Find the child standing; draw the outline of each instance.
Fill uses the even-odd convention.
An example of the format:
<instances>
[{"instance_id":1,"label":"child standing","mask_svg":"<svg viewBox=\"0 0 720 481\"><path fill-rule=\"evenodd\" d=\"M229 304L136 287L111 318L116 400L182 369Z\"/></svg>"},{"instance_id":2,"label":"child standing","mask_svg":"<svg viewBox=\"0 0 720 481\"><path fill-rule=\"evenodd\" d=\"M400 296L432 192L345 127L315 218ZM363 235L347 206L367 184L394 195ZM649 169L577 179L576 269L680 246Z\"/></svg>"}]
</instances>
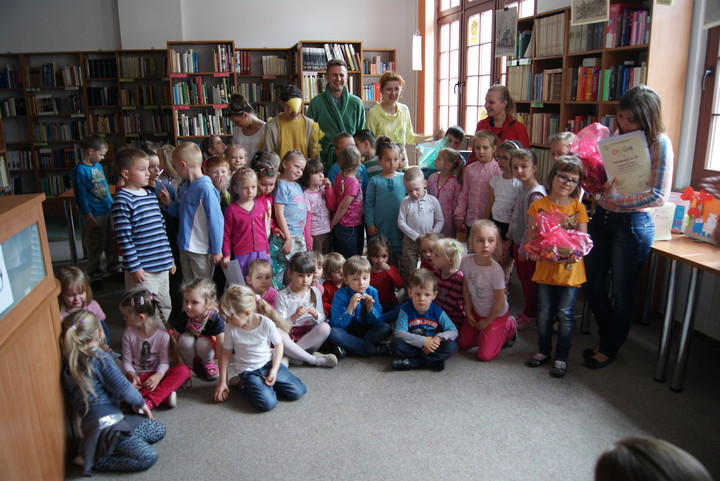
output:
<instances>
[{"instance_id":1,"label":"child standing","mask_svg":"<svg viewBox=\"0 0 720 481\"><path fill-rule=\"evenodd\" d=\"M320 291L312 285L316 267L309 253L298 253L293 256L288 264L288 271L290 279L290 285L285 289L279 292L277 298L277 310L282 319L288 319L291 324L289 331L279 330L284 346L285 354L289 357L314 366L335 367L338 361L335 355L316 352L329 336L330 332L330 326L327 322L322 305L322 299Z\"/></svg>"},{"instance_id":2,"label":"child standing","mask_svg":"<svg viewBox=\"0 0 720 481\"><path fill-rule=\"evenodd\" d=\"M228 334L225 338L220 360L220 377L214 393L215 402L225 402L229 395L229 385L239 385L242 394L254 408L261 412L272 410L277 404L278 397L290 400L300 399L307 391L305 385L281 363L284 351L282 339L275 325L269 316L279 319L279 314L245 286L233 285L227 289L220 302L220 308L224 317L228 320Z\"/></svg>"},{"instance_id":3,"label":"child standing","mask_svg":"<svg viewBox=\"0 0 720 481\"><path fill-rule=\"evenodd\" d=\"M323 254L328 254L331 250L330 225L330 212L335 210L336 206L335 194L329 179L324 178L322 162L315 159L309 159L306 165L299 183L303 188L310 215L310 231L312 238L312 249Z\"/></svg>"},{"instance_id":4,"label":"child standing","mask_svg":"<svg viewBox=\"0 0 720 481\"><path fill-rule=\"evenodd\" d=\"M276 305L276 300L278 292L272 285L273 276L272 265L270 261L263 259L256 259L249 264L246 279L247 285L252 289L255 294L260 296L265 301L274 308Z\"/></svg>"},{"instance_id":5,"label":"child standing","mask_svg":"<svg viewBox=\"0 0 720 481\"><path fill-rule=\"evenodd\" d=\"M58 298L60 307L60 316L61 320L71 313L80 310L85 310L91 312L100 322L104 332L105 344L102 346L108 346L109 331L105 321L106 317L101 307L93 298L90 282L85 272L78 268L73 266L62 267L58 272L57 277L61 288L61 292Z\"/></svg>"},{"instance_id":6,"label":"child standing","mask_svg":"<svg viewBox=\"0 0 720 481\"><path fill-rule=\"evenodd\" d=\"M463 173L465 161L463 157L455 149L445 148L439 152L437 157L434 162L435 169L439 171L432 174L428 179L427 189L429 194L437 198L441 206L444 220L445 221L441 233L444 237L455 238L456 234L455 224L451 221L453 218L453 213L458 201L459 196L462 189L463 179Z\"/></svg>"},{"instance_id":7,"label":"child standing","mask_svg":"<svg viewBox=\"0 0 720 481\"><path fill-rule=\"evenodd\" d=\"M400 263L400 273L404 280L407 280L412 272L417 266L421 251L420 236L429 232L440 232L444 224L441 207L437 199L426 192L426 181L422 172L418 167L412 167L405 172L404 179L405 189L408 194L401 202L397 221L399 229L404 233Z\"/></svg>"},{"instance_id":8,"label":"child standing","mask_svg":"<svg viewBox=\"0 0 720 481\"><path fill-rule=\"evenodd\" d=\"M389 345L380 343L392 334L392 327L385 322L379 300L377 290L370 285L371 267L369 262L361 256L353 256L343 264L343 279L346 286L339 288L333 299L330 322L332 328L329 339L337 348L335 353L338 359L344 358L346 351L351 354L364 357L375 355L390 355Z\"/></svg>"},{"instance_id":9,"label":"child standing","mask_svg":"<svg viewBox=\"0 0 720 481\"><path fill-rule=\"evenodd\" d=\"M117 263L113 242L111 211L112 199L102 166L98 164L104 159L108 146L106 140L99 136L89 136L81 142L82 158L72 171L72 183L75 199L79 213L83 220L83 243L87 251L88 262L87 271L90 277L92 286L97 289L104 288L102 278L115 268ZM101 265L101 254L105 252L105 270Z\"/></svg>"},{"instance_id":10,"label":"child standing","mask_svg":"<svg viewBox=\"0 0 720 481\"><path fill-rule=\"evenodd\" d=\"M122 342L123 349L122 368L125 375L135 388L139 390L148 408L152 409L164 403L173 409L177 403L176 390L191 377L191 372L185 364L171 365L170 354L170 335L163 326L165 322L161 312L159 300L147 290L143 288L135 288L125 293L120 299L119 306L127 325Z\"/></svg>"},{"instance_id":11,"label":"child standing","mask_svg":"<svg viewBox=\"0 0 720 481\"><path fill-rule=\"evenodd\" d=\"M151 412L138 390L123 376L111 355L97 348L103 341L103 331L97 318L91 312L80 310L66 316L63 321L62 346L63 357L66 362L62 372L63 383L73 409L81 418L82 439L79 444L78 451L84 474L89 477L93 470L123 472L148 470L158 460L158 453L149 445L162 439L166 433L164 425L154 420ZM119 408L120 401L132 406L134 412L143 412L147 419L134 415L123 415Z\"/></svg>"},{"instance_id":12,"label":"child standing","mask_svg":"<svg viewBox=\"0 0 720 481\"><path fill-rule=\"evenodd\" d=\"M274 275L276 285L285 285L284 279L287 262L295 253L307 251L306 241L304 235L308 214L308 209L301 186L297 182L301 177L307 161L297 150L291 150L286 153L281 162L280 176L277 188L274 194L274 207L275 221L282 237L273 234L269 243L280 248L271 247Z\"/></svg>"},{"instance_id":13,"label":"child standing","mask_svg":"<svg viewBox=\"0 0 720 481\"><path fill-rule=\"evenodd\" d=\"M463 292L464 274L459 268L464 254L463 244L454 239L445 238L439 240L434 246L432 263L433 271L437 278L438 286L438 294L435 301L447 314L459 330L466 316Z\"/></svg>"},{"instance_id":14,"label":"child standing","mask_svg":"<svg viewBox=\"0 0 720 481\"><path fill-rule=\"evenodd\" d=\"M371 265L371 272L370 285L377 290L385 322L393 325L397 316L400 308L397 297L396 291L402 288L404 284L403 280L396 268L388 263L391 253L391 247L387 238L383 236L375 236L368 243L368 259Z\"/></svg>"},{"instance_id":15,"label":"child standing","mask_svg":"<svg viewBox=\"0 0 720 481\"><path fill-rule=\"evenodd\" d=\"M258 200L265 201L267 205L267 210L265 218L265 222L267 237L269 238L271 234L272 216L274 198L273 196L277 181L277 171L274 166L268 163L261 162L256 164L253 168L257 174L258 180Z\"/></svg>"},{"instance_id":16,"label":"child standing","mask_svg":"<svg viewBox=\"0 0 720 481\"><path fill-rule=\"evenodd\" d=\"M224 157L230 166L231 172L235 172L240 169L245 168L248 163L248 158L247 153L245 149L242 145L238 145L232 144L227 147L224 154Z\"/></svg>"},{"instance_id":17,"label":"child standing","mask_svg":"<svg viewBox=\"0 0 720 481\"><path fill-rule=\"evenodd\" d=\"M404 174L396 171L399 164L399 148L386 137L379 137L377 144L377 154L382 171L377 175L371 178L368 185L367 194L364 205L368 235L372 236L381 235L387 238L391 245L393 256L391 262L396 265L402 251L403 234L399 229L397 221L400 206L405 195L404 180Z\"/></svg>"},{"instance_id":18,"label":"child standing","mask_svg":"<svg viewBox=\"0 0 720 481\"><path fill-rule=\"evenodd\" d=\"M480 361L490 361L496 357L503 346L511 346L517 337L517 330L513 321L509 316L507 299L505 291L506 287L502 269L492 257L500 238L499 230L493 222L488 220L475 221L470 232L468 242L474 253L464 257L460 265L460 269L464 276L463 295L466 308L466 319L462 326L457 340L460 349L468 350L475 346L478 347L477 356Z\"/></svg>"},{"instance_id":19,"label":"child standing","mask_svg":"<svg viewBox=\"0 0 720 481\"><path fill-rule=\"evenodd\" d=\"M560 157L570 153L570 149L575 139L575 134L571 132L558 132L550 140L550 152L555 162Z\"/></svg>"},{"instance_id":20,"label":"child standing","mask_svg":"<svg viewBox=\"0 0 720 481\"><path fill-rule=\"evenodd\" d=\"M224 154L227 146L219 135L211 135L204 138L201 144L202 153L204 154L206 160L211 157L216 156L222 157Z\"/></svg>"},{"instance_id":21,"label":"child standing","mask_svg":"<svg viewBox=\"0 0 720 481\"><path fill-rule=\"evenodd\" d=\"M355 146L354 139L352 135L346 132L341 132L333 139L334 149L334 155L337 160L330 168L327 176L334 186L337 175L342 171L342 167L339 161L340 154L346 147ZM365 195L369 181L369 177L362 162L362 157L354 175L355 175L359 182L360 182L363 194Z\"/></svg>"},{"instance_id":22,"label":"child standing","mask_svg":"<svg viewBox=\"0 0 720 481\"><path fill-rule=\"evenodd\" d=\"M215 355L214 347L216 342L222 344L225 327L225 323L223 319L218 313L216 306L216 291L214 283L208 279L196 279L183 285L183 311L173 324L173 335L177 342L181 358L188 367L193 368L196 357L207 380L214 380L218 378L218 371L213 359Z\"/></svg>"},{"instance_id":23,"label":"child standing","mask_svg":"<svg viewBox=\"0 0 720 481\"><path fill-rule=\"evenodd\" d=\"M119 251L122 255L126 290L136 287L143 287L157 294L165 319L169 318L172 308L169 287L169 275L175 272L174 261L166 230L163 216L153 189L148 187L149 179L149 158L142 150L131 148L122 148L115 154L115 169L125 181L125 187L118 191L112 206L112 214Z\"/></svg>"},{"instance_id":24,"label":"child standing","mask_svg":"<svg viewBox=\"0 0 720 481\"><path fill-rule=\"evenodd\" d=\"M535 259L536 267L532 280L537 283L538 307L538 338L539 351L525 363L530 367L538 367L546 362L550 357L552 346L552 324L558 319L558 337L555 360L551 375L560 379L567 373L567 363L574 327L576 297L580 287L586 280L583 259L574 257L566 262L558 263ZM573 161L569 155L556 160L546 180L551 187L548 196L537 200L530 206L528 219L529 237L532 238L536 225L536 217L539 212L556 210L567 215L567 223L561 226L566 229L574 229L580 232L587 232L588 216L585 207L580 201L580 184L583 179L583 170L581 165Z\"/></svg>"},{"instance_id":25,"label":"child standing","mask_svg":"<svg viewBox=\"0 0 720 481\"><path fill-rule=\"evenodd\" d=\"M363 129L356 132L353 136L356 148L359 150L363 158L363 166L365 167L368 177L371 178L382 171L382 167L379 165L375 147L376 145L376 138L370 130Z\"/></svg>"},{"instance_id":26,"label":"child standing","mask_svg":"<svg viewBox=\"0 0 720 481\"><path fill-rule=\"evenodd\" d=\"M189 181L181 186L177 201L172 202L167 191L163 190L159 195L160 200L168 207L168 212L179 219L178 245L180 250L180 258L184 281L189 282L195 279L212 278L214 266L222 260L222 240L224 223L218 193L209 177L203 175L201 170L202 156L200 149L194 143L186 142L177 147L173 152L173 163L180 176Z\"/></svg>"},{"instance_id":27,"label":"child standing","mask_svg":"<svg viewBox=\"0 0 720 481\"><path fill-rule=\"evenodd\" d=\"M325 280L323 283L323 306L326 316L329 318L331 311L333 299L337 291L343 284L343 266L345 262L345 258L340 254L333 252L325 256L324 268Z\"/></svg>"},{"instance_id":28,"label":"child standing","mask_svg":"<svg viewBox=\"0 0 720 481\"><path fill-rule=\"evenodd\" d=\"M175 191L177 191L183 179L179 175L175 170L172 161L172 155L175 148L173 145L165 144L157 150L157 154L160 165L159 181L167 183L171 185Z\"/></svg>"},{"instance_id":29,"label":"child standing","mask_svg":"<svg viewBox=\"0 0 720 481\"><path fill-rule=\"evenodd\" d=\"M523 330L536 325L537 304L536 285L532 280L535 269L535 263L527 259L524 248L527 238L527 212L532 203L546 195L545 187L538 182L535 176L537 169L537 161L534 155L530 150L522 149L517 149L512 152L511 164L515 178L521 182L522 186L519 192L508 230L508 238L512 244L512 253L516 271L522 287L524 298L524 310L516 315L514 319L519 330Z\"/></svg>"},{"instance_id":30,"label":"child standing","mask_svg":"<svg viewBox=\"0 0 720 481\"><path fill-rule=\"evenodd\" d=\"M247 275L249 264L256 259L268 259L268 239L266 233L265 218L267 211L267 203L256 199L257 191L257 175L252 169L241 169L234 173L231 182L233 200L226 210L224 216L223 256L222 267L225 268L229 259L237 259L243 275Z\"/></svg>"},{"instance_id":31,"label":"child standing","mask_svg":"<svg viewBox=\"0 0 720 481\"><path fill-rule=\"evenodd\" d=\"M507 236L509 225L522 184L519 180L514 177L510 163L512 151L523 147L518 141L510 140L502 143L496 150L495 158L503 173L490 179L489 198L484 217L493 220L501 231L501 241L496 251L495 259L504 270L507 284L510 277L513 265L512 251Z\"/></svg>"},{"instance_id":32,"label":"child standing","mask_svg":"<svg viewBox=\"0 0 720 481\"><path fill-rule=\"evenodd\" d=\"M408 284L408 292L410 299L405 302L400 310L395 330L395 337L391 344L392 351L400 358L393 360L391 366L393 370L407 370L426 367L436 371L442 371L445 366L445 360L458 350L458 344L456 340L458 333L457 329L443 309L433 301L437 297L438 289L437 279L433 273L426 269L417 269L411 275Z\"/></svg>"},{"instance_id":33,"label":"child standing","mask_svg":"<svg viewBox=\"0 0 720 481\"><path fill-rule=\"evenodd\" d=\"M213 185L219 193L220 199L220 205L223 212L231 202L232 195L229 191L230 169L230 163L223 157L217 156L213 156L208 158L205 164L205 171L212 181Z\"/></svg>"},{"instance_id":34,"label":"child standing","mask_svg":"<svg viewBox=\"0 0 720 481\"><path fill-rule=\"evenodd\" d=\"M491 178L502 173L498 164L494 159L494 154L499 140L491 131L481 130L475 133L473 140L473 152L477 161L467 166L464 171L463 186L454 213L454 221L457 232L467 232L468 228L477 220L481 220L486 211L489 195L489 182Z\"/></svg>"},{"instance_id":35,"label":"child standing","mask_svg":"<svg viewBox=\"0 0 720 481\"><path fill-rule=\"evenodd\" d=\"M333 186L338 205L331 222L331 229L333 233L333 249L347 258L362 254L364 241L363 222L363 193L360 183L356 177L356 172L360 165L361 153L352 145L345 148L340 152L338 162L342 170L341 174L337 175Z\"/></svg>"}]
</instances>

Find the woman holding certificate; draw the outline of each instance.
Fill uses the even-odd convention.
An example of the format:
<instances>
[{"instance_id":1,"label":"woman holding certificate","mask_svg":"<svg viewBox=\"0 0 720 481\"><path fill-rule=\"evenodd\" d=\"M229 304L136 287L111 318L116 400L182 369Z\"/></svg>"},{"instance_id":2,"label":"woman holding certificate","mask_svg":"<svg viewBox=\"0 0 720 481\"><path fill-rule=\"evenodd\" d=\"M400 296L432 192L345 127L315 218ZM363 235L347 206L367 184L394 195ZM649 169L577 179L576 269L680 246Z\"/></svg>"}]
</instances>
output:
<instances>
[{"instance_id":1,"label":"woman holding certificate","mask_svg":"<svg viewBox=\"0 0 720 481\"><path fill-rule=\"evenodd\" d=\"M633 184L622 177L622 169L618 171L619 175L607 183L588 228L594 243L593 249L585 259L587 282L584 286L584 291L599 327L599 346L582 351L586 366L595 369L605 367L613 361L626 339L636 311L635 294L641 267L650 250L654 236L654 224L647 209L662 205L669 195L673 169L673 152L670 139L665 133L661 117L661 102L656 92L647 86L641 85L628 90L619 101L616 119L619 131L614 135L643 131L648 148L645 162L650 162L650 173L647 188L639 192L631 193L618 185ZM612 303L605 289L608 272L612 281Z\"/></svg>"}]
</instances>

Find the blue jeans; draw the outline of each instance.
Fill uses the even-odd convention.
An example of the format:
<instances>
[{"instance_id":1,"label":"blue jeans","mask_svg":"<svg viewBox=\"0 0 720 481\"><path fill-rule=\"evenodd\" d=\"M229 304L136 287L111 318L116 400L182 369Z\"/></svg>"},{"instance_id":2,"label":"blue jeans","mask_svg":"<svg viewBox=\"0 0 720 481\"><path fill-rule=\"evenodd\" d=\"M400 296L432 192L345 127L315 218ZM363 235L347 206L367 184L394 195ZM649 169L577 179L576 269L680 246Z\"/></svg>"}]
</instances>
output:
<instances>
[{"instance_id":1,"label":"blue jeans","mask_svg":"<svg viewBox=\"0 0 720 481\"><path fill-rule=\"evenodd\" d=\"M575 319L574 314L578 290L578 287L559 286L537 283L538 311L537 321L539 342L539 352L549 357L552 350L552 329L554 321L557 317L558 323L558 336L555 360L567 361L574 330Z\"/></svg>"},{"instance_id":2,"label":"blue jeans","mask_svg":"<svg viewBox=\"0 0 720 481\"><path fill-rule=\"evenodd\" d=\"M654 225L651 217L647 212L617 213L610 212L598 207L589 225L589 231L594 243L593 249L585 259L587 281L583 289L599 327L599 348L601 353L613 358L624 343L629 332L631 322L636 316L635 294L639 276L643 263L649 252L654 238ZM606 278L609 271L611 276L613 305L606 290Z\"/></svg>"},{"instance_id":3,"label":"blue jeans","mask_svg":"<svg viewBox=\"0 0 720 481\"><path fill-rule=\"evenodd\" d=\"M272 361L270 361L259 369L252 371L246 371L240 376L242 381L241 393L250 403L254 407L261 412L272 410L277 405L278 397L290 400L298 400L308 391L302 381L290 372L285 366L281 364L276 377L276 380L273 386L268 386L265 382L264 378L269 372L272 365Z\"/></svg>"},{"instance_id":4,"label":"blue jeans","mask_svg":"<svg viewBox=\"0 0 720 481\"><path fill-rule=\"evenodd\" d=\"M394 338L391 344L391 349L398 357L410 359L411 363L415 368L434 365L443 362L458 350L458 343L454 340L448 340L442 341L439 347L432 354L424 354L420 348L411 345L399 338Z\"/></svg>"},{"instance_id":5,"label":"blue jeans","mask_svg":"<svg viewBox=\"0 0 720 481\"><path fill-rule=\"evenodd\" d=\"M341 347L351 354L364 357L376 355L377 351L375 345L392 334L392 330L391 325L384 323L366 324L364 328L360 323L351 323L346 328L332 327L328 340L333 343Z\"/></svg>"},{"instance_id":6,"label":"blue jeans","mask_svg":"<svg viewBox=\"0 0 720 481\"><path fill-rule=\"evenodd\" d=\"M352 227L345 227L339 224L337 224L332 231L333 245L334 251L339 253L347 259L355 255L362 255L364 239L364 228L362 224Z\"/></svg>"}]
</instances>

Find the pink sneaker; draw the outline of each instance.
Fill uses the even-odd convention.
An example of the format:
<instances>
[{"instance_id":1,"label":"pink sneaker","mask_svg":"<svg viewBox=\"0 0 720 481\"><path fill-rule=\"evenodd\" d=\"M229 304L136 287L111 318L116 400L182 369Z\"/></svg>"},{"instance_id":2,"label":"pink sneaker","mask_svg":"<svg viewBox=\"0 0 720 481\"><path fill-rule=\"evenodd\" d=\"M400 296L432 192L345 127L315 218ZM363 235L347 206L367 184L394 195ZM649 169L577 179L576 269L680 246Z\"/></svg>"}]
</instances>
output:
<instances>
[{"instance_id":1,"label":"pink sneaker","mask_svg":"<svg viewBox=\"0 0 720 481\"><path fill-rule=\"evenodd\" d=\"M521 331L536 326L537 324L536 318L532 317L528 317L522 312L510 318L514 320L517 327L517 330Z\"/></svg>"},{"instance_id":2,"label":"pink sneaker","mask_svg":"<svg viewBox=\"0 0 720 481\"><path fill-rule=\"evenodd\" d=\"M203 365L203 368L207 379L211 381L217 380L219 376L218 370L214 362L211 359L209 362Z\"/></svg>"}]
</instances>

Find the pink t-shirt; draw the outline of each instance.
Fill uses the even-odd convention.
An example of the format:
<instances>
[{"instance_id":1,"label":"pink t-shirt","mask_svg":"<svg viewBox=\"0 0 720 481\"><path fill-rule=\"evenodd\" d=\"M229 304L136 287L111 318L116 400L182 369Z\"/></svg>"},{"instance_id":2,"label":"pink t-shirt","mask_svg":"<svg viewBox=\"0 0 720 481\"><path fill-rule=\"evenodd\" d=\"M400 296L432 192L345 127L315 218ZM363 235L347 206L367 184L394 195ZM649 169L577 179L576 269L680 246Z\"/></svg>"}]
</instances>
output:
<instances>
[{"instance_id":1,"label":"pink t-shirt","mask_svg":"<svg viewBox=\"0 0 720 481\"><path fill-rule=\"evenodd\" d=\"M463 258L460 265L460 269L463 273L467 286L471 296L472 306L476 313L485 318L491 311L495 301L495 290L504 289L506 288L504 271L496 261L491 259L491 265L487 266L478 266L474 260L474 255L470 254ZM499 315L504 315L508 310L507 297L504 308Z\"/></svg>"},{"instance_id":2,"label":"pink t-shirt","mask_svg":"<svg viewBox=\"0 0 720 481\"><path fill-rule=\"evenodd\" d=\"M133 372L140 374L159 372L165 373L169 367L169 356L168 352L169 340L169 334L164 328L158 328L152 335L145 339L141 338L137 330L133 327L127 327L124 333L122 341L122 362L123 372Z\"/></svg>"},{"instance_id":3,"label":"pink t-shirt","mask_svg":"<svg viewBox=\"0 0 720 481\"><path fill-rule=\"evenodd\" d=\"M441 234L445 237L454 238L456 234L454 224L452 221L453 217L453 212L457 203L462 187L455 176L449 176L444 185L440 186L440 173L436 172L429 177L427 184L427 192L431 195L438 199L443 214L444 222Z\"/></svg>"},{"instance_id":4,"label":"pink t-shirt","mask_svg":"<svg viewBox=\"0 0 720 481\"><path fill-rule=\"evenodd\" d=\"M484 164L478 161L467 166L464 171L463 178L463 186L455 209L453 218L457 220L462 220L466 225L471 226L475 221L483 218L489 198L489 182L491 178L502 173L497 161L493 160Z\"/></svg>"},{"instance_id":5,"label":"pink t-shirt","mask_svg":"<svg viewBox=\"0 0 720 481\"><path fill-rule=\"evenodd\" d=\"M84 307L83 306L83 310L89 311L96 316L99 321L105 321L106 317L102 309L96 301L92 300L89 304ZM69 314L75 311L61 310L60 314L61 321Z\"/></svg>"},{"instance_id":6,"label":"pink t-shirt","mask_svg":"<svg viewBox=\"0 0 720 481\"><path fill-rule=\"evenodd\" d=\"M330 232L330 213L325 198L325 190L322 188L316 192L305 190L304 192L308 206L308 208L312 215L311 220L311 235L314 236L325 234Z\"/></svg>"},{"instance_id":7,"label":"pink t-shirt","mask_svg":"<svg viewBox=\"0 0 720 481\"><path fill-rule=\"evenodd\" d=\"M354 196L354 198L350 204L346 213L338 223L344 227L355 227L363 223L363 195L360 182L353 176L345 176L341 173L336 176L334 184L334 191L339 205L347 195ZM344 185L344 189L340 188Z\"/></svg>"}]
</instances>

